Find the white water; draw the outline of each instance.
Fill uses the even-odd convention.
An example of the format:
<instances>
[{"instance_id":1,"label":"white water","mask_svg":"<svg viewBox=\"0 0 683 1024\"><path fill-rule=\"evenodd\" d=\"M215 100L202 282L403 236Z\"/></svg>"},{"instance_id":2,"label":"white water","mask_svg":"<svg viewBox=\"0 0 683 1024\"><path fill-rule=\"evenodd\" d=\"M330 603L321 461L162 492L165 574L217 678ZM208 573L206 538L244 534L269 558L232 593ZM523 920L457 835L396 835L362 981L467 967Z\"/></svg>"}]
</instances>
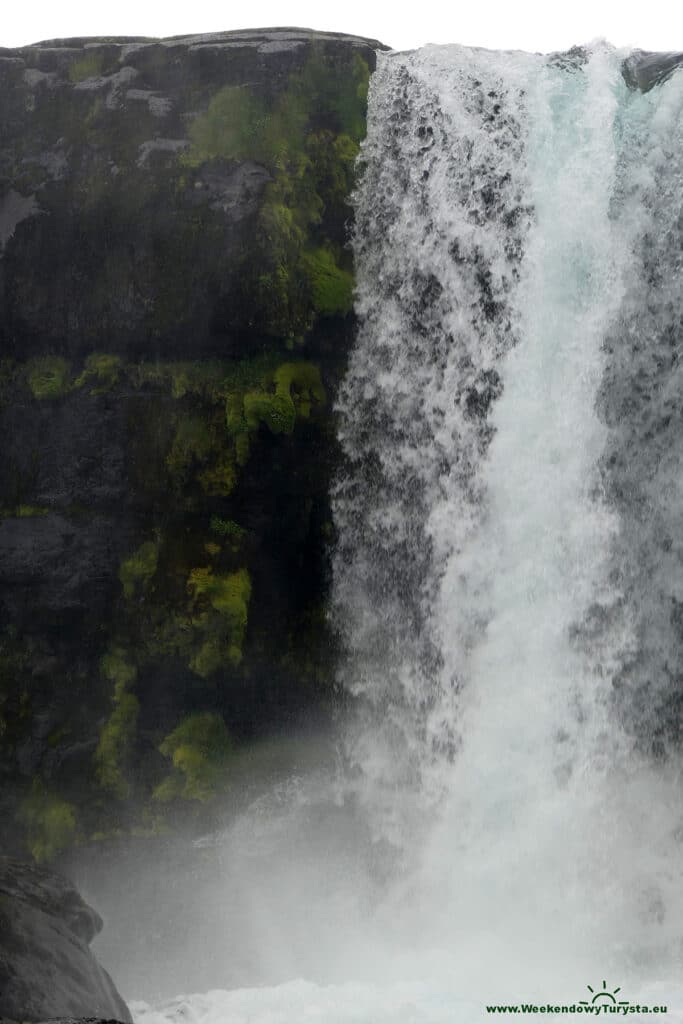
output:
<instances>
[{"instance_id":1,"label":"white water","mask_svg":"<svg viewBox=\"0 0 683 1024\"><path fill-rule=\"evenodd\" d=\"M683 786L675 743L677 662L682 641L672 607L683 601L680 566L683 513L680 409L683 387L672 352L680 325L680 238L682 74L644 95L628 91L619 71L624 54L598 43L574 61L445 47L383 57L372 83L365 168L356 201L359 337L340 399L341 438L349 463L333 497L340 541L335 563L334 611L346 646L342 680L359 701L347 734L343 774L303 823L299 811L270 812L282 832L258 881L268 892L257 923L268 963L261 980L282 985L181 997L156 1009L136 1004L137 1024L263 1024L482 1021L486 1002L579 1002L590 985L621 986L623 999L670 1005L667 1020L683 1020ZM223 840L237 850L262 818L255 811Z\"/></svg>"}]
</instances>

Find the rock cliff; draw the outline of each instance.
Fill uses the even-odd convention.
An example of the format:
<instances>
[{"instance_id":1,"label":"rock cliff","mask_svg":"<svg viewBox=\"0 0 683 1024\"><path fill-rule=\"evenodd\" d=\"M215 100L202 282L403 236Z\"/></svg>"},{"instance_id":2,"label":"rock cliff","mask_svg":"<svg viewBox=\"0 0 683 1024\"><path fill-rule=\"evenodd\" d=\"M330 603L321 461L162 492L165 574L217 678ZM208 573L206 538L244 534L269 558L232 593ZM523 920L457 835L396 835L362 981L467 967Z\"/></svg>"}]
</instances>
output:
<instances>
[{"instance_id":1,"label":"rock cliff","mask_svg":"<svg viewBox=\"0 0 683 1024\"><path fill-rule=\"evenodd\" d=\"M170 39L60 40L0 53L0 556L0 772L2 817L15 823L5 843L46 861L79 842L165 827L183 809L206 807L229 786L233 759L258 738L284 732L304 714L326 714L333 700L334 639L326 622L327 553L333 540L327 493L336 451L332 405L353 332L349 194L365 123L366 91L379 43L350 37L281 29Z\"/></svg>"}]
</instances>

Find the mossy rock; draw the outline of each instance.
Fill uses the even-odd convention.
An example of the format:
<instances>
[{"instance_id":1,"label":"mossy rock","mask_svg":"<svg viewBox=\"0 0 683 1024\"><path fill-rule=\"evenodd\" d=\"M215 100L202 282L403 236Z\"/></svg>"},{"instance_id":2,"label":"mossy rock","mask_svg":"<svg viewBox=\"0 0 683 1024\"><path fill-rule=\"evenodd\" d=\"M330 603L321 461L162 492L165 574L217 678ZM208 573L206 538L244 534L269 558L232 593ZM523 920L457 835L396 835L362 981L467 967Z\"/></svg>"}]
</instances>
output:
<instances>
[{"instance_id":1,"label":"mossy rock","mask_svg":"<svg viewBox=\"0 0 683 1024\"><path fill-rule=\"evenodd\" d=\"M93 353L87 357L83 371L74 382L74 388L82 387L87 384L93 385L90 390L92 395L104 394L117 385L120 379L123 366L123 360L119 355Z\"/></svg>"},{"instance_id":2,"label":"mossy rock","mask_svg":"<svg viewBox=\"0 0 683 1024\"><path fill-rule=\"evenodd\" d=\"M316 311L324 315L347 315L352 311L354 280L353 274L339 266L332 251L328 248L323 247L304 255L303 262L310 280L313 305Z\"/></svg>"},{"instance_id":3,"label":"mossy rock","mask_svg":"<svg viewBox=\"0 0 683 1024\"><path fill-rule=\"evenodd\" d=\"M222 717L213 712L202 712L188 716L164 739L159 748L160 752L171 760L174 770L155 790L154 799L164 803L175 799L209 801L229 784L229 768L234 752L233 744Z\"/></svg>"},{"instance_id":4,"label":"mossy rock","mask_svg":"<svg viewBox=\"0 0 683 1024\"><path fill-rule=\"evenodd\" d=\"M74 806L48 790L42 780L35 778L30 791L21 804L17 820L26 828L27 845L34 860L38 863L48 862L73 844L77 836L77 812Z\"/></svg>"},{"instance_id":5,"label":"mossy rock","mask_svg":"<svg viewBox=\"0 0 683 1024\"><path fill-rule=\"evenodd\" d=\"M131 693L119 692L115 698L115 705L111 715L102 730L95 754L95 762L98 781L102 788L119 800L124 800L130 795L131 787L125 773L125 768L135 734L140 705L138 698Z\"/></svg>"},{"instance_id":6,"label":"mossy rock","mask_svg":"<svg viewBox=\"0 0 683 1024\"><path fill-rule=\"evenodd\" d=\"M69 66L68 75L69 79L72 83L76 84L90 78L98 77L103 72L105 65L105 57L103 53L95 50L91 50L82 57L76 60Z\"/></svg>"},{"instance_id":7,"label":"mossy rock","mask_svg":"<svg viewBox=\"0 0 683 1024\"><path fill-rule=\"evenodd\" d=\"M242 658L244 638L248 620L248 610L251 597L251 580L249 572L244 568L226 575L215 575L211 566L192 569L187 582L187 591L191 598L191 606L196 627L205 638L198 651L190 661L190 666L197 675L207 677L226 665L238 665Z\"/></svg>"},{"instance_id":8,"label":"mossy rock","mask_svg":"<svg viewBox=\"0 0 683 1024\"><path fill-rule=\"evenodd\" d=\"M328 482L337 458L330 409L353 335L351 254L346 245L356 159L365 124L365 92L375 44L304 32L285 48L265 47L278 33L222 35L219 47L185 41L123 49L122 43L24 48L4 67L0 117L6 136L1 157L5 186L19 195L26 214L2 249L5 304L1 310L0 417L4 440L0 468L0 595L8 630L0 642L0 769L5 777L50 777L20 820L38 856L57 856L87 834L124 835L150 826L141 809L160 780L159 741L194 714L219 714L236 746L328 700L334 661L323 615L307 630L311 608L323 608L330 571L321 525L329 519ZM167 787L194 806L225 783L210 784L193 765L197 743L188 739ZM12 821L26 795L23 782L11 783L1 808Z\"/></svg>"},{"instance_id":9,"label":"mossy rock","mask_svg":"<svg viewBox=\"0 0 683 1024\"><path fill-rule=\"evenodd\" d=\"M123 587L124 598L131 600L140 589L145 589L156 572L158 563L159 541L146 541L122 563L119 572L119 578Z\"/></svg>"},{"instance_id":10,"label":"mossy rock","mask_svg":"<svg viewBox=\"0 0 683 1024\"><path fill-rule=\"evenodd\" d=\"M70 390L70 367L67 361L61 357L51 356L44 356L32 360L27 364L26 373L27 385L36 400L42 401L61 398Z\"/></svg>"}]
</instances>

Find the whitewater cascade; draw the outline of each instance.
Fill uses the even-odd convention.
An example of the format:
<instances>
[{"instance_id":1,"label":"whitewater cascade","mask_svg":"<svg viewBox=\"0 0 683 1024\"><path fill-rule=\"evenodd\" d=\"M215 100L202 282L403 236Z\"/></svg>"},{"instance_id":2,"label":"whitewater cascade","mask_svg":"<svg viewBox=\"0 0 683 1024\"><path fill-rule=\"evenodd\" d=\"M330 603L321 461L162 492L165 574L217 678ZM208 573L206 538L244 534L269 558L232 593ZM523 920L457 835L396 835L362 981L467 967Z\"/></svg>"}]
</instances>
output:
<instances>
[{"instance_id":1,"label":"whitewater cascade","mask_svg":"<svg viewBox=\"0 0 683 1024\"><path fill-rule=\"evenodd\" d=\"M680 757L683 662L683 372L678 357L682 320L683 73L676 71L645 93L631 88L623 72L627 53L601 43L552 57L443 46L381 56L371 84L368 129L355 201L358 336L338 405L345 463L332 496L339 540L334 561L333 613L344 643L341 682L357 699L346 733L336 798L368 826L373 856L367 917L338 918L339 963L356 947L367 971L330 989L299 981L272 989L210 994L156 1011L139 1006L139 1022L336 1021L474 1022L484 1020L487 1001L580 1002L588 985L620 987L624 998L670 1004L667 1020L683 1020L683 809Z\"/></svg>"}]
</instances>

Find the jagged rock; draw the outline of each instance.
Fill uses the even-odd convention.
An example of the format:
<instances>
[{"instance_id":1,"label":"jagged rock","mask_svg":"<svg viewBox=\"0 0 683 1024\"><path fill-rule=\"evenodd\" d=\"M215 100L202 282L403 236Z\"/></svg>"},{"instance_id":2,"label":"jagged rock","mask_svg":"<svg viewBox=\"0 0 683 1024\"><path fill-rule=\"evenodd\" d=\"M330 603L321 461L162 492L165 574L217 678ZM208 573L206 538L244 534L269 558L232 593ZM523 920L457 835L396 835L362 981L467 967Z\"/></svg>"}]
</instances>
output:
<instances>
[{"instance_id":1,"label":"jagged rock","mask_svg":"<svg viewBox=\"0 0 683 1024\"><path fill-rule=\"evenodd\" d=\"M622 70L624 79L630 88L646 92L665 81L679 68L683 65L683 52L654 52L635 50L623 63Z\"/></svg>"},{"instance_id":2,"label":"jagged rock","mask_svg":"<svg viewBox=\"0 0 683 1024\"><path fill-rule=\"evenodd\" d=\"M109 976L98 963L87 946L103 926L98 914L84 902L70 883L60 876L20 861L2 857L0 861L0 1015L22 1023L54 1019L55 1015L83 1017L97 1015L129 1024L132 1018Z\"/></svg>"}]
</instances>

